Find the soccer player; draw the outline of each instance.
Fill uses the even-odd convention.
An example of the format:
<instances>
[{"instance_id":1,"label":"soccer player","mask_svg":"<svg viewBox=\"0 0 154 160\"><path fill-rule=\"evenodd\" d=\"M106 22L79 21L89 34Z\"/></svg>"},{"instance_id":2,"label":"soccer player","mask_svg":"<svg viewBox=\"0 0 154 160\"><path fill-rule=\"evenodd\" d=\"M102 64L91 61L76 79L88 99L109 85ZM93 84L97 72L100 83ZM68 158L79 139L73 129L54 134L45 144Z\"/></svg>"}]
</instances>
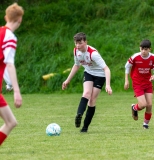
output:
<instances>
[{"instance_id":1,"label":"soccer player","mask_svg":"<svg viewBox=\"0 0 154 160\"><path fill-rule=\"evenodd\" d=\"M135 96L137 99L138 103L136 104L132 104L131 108L132 112L132 116L134 120L138 120L138 111L145 109L144 119L143 126L144 129L148 129L149 127L148 125L150 121L152 114L152 103L153 91L152 82L150 81L154 80L154 76L152 76L151 71L152 70L154 69L154 54L150 53L151 47L151 42L148 40L143 40L140 44L140 52L138 53L136 53L129 58L125 66L125 80L124 89L126 89L126 91L129 87L129 72L132 80L132 84Z\"/></svg>"},{"instance_id":2,"label":"soccer player","mask_svg":"<svg viewBox=\"0 0 154 160\"><path fill-rule=\"evenodd\" d=\"M105 89L108 94L110 95L112 94L112 90L110 86L110 70L101 56L97 50L91 46L87 45L86 35L84 33L80 32L81 33L77 33L74 37L75 48L74 49L74 64L69 75L65 81L63 82L62 87L63 90L67 87L73 77L79 69L81 65L84 67L83 91L83 93L77 110L77 114L75 118L75 125L76 127L80 127L82 117L86 109L87 103L88 105L88 109L87 107L86 115L84 120L84 124L81 130L79 131L83 132L87 132L90 124L94 115L96 106L96 100L106 80L106 85Z\"/></svg>"},{"instance_id":3,"label":"soccer player","mask_svg":"<svg viewBox=\"0 0 154 160\"><path fill-rule=\"evenodd\" d=\"M2 85L4 73L4 71L7 67L8 74L10 78L14 93L14 103L16 108L19 108L22 104L22 99L17 79L16 70L14 63L14 59L16 50L17 43L17 39L13 32L20 26L24 12L23 8L16 3L12 4L13 5L8 6L5 12L5 17L6 25L1 27L0 28L0 91L2 91ZM13 128L17 125L17 121L10 108L3 96L4 95L0 94L0 115L4 122L0 129L0 145L1 145L10 133Z\"/></svg>"}]
</instances>

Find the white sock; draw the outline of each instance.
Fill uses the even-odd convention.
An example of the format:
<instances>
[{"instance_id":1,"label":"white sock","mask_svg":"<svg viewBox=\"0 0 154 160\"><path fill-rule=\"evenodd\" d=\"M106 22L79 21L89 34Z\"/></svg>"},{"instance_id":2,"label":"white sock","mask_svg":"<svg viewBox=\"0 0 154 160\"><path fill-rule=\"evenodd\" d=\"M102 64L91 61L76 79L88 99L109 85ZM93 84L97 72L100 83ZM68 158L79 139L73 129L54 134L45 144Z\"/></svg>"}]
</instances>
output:
<instances>
[{"instance_id":1,"label":"white sock","mask_svg":"<svg viewBox=\"0 0 154 160\"><path fill-rule=\"evenodd\" d=\"M144 122L143 125L147 125L147 126L149 125Z\"/></svg>"}]
</instances>

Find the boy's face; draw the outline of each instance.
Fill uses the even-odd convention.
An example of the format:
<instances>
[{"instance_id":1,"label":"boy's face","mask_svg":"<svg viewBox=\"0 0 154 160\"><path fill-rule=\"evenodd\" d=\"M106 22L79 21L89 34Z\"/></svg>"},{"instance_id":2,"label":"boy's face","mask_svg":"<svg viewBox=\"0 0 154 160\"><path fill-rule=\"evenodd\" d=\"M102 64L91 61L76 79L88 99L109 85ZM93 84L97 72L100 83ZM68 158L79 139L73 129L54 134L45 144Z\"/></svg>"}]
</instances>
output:
<instances>
[{"instance_id":1,"label":"boy's face","mask_svg":"<svg viewBox=\"0 0 154 160\"><path fill-rule=\"evenodd\" d=\"M86 51L87 41L82 40L80 41L75 41L75 45L78 50L82 52L85 52Z\"/></svg>"},{"instance_id":2,"label":"boy's face","mask_svg":"<svg viewBox=\"0 0 154 160\"><path fill-rule=\"evenodd\" d=\"M140 49L142 57L148 57L149 53L151 49L149 48L144 48L140 47Z\"/></svg>"}]
</instances>

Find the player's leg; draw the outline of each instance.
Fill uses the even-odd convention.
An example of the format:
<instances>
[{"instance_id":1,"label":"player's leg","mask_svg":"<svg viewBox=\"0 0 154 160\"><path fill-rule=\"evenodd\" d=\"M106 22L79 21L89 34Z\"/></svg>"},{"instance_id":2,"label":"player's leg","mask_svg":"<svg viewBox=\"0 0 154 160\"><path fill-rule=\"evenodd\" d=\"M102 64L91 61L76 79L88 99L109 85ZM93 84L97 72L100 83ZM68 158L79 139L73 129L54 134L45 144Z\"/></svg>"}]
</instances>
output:
<instances>
[{"instance_id":1,"label":"player's leg","mask_svg":"<svg viewBox=\"0 0 154 160\"><path fill-rule=\"evenodd\" d=\"M78 108L76 117L75 118L75 125L76 127L80 127L82 116L84 113L84 112L86 109L87 104L89 99L90 99L92 91L93 86L93 82L91 81L85 81L83 84L83 94L80 101Z\"/></svg>"},{"instance_id":2,"label":"player's leg","mask_svg":"<svg viewBox=\"0 0 154 160\"><path fill-rule=\"evenodd\" d=\"M88 130L88 128L90 124L95 113L95 110L96 106L95 108L96 102L96 100L98 96L101 91L102 90L94 87L93 88L93 89L91 97L88 103L88 108L86 112L86 115L84 120L84 124L81 130L81 132L87 132Z\"/></svg>"},{"instance_id":3,"label":"player's leg","mask_svg":"<svg viewBox=\"0 0 154 160\"><path fill-rule=\"evenodd\" d=\"M4 121L4 125L2 127L1 125L0 132L0 146L3 142L7 137L11 131L17 124L16 118L14 116L9 106L4 106L6 107L0 107L0 115Z\"/></svg>"},{"instance_id":4,"label":"player's leg","mask_svg":"<svg viewBox=\"0 0 154 160\"><path fill-rule=\"evenodd\" d=\"M84 124L82 130L81 128L81 132L87 132L89 126L95 113L96 103L97 98L99 94L100 93L103 86L105 82L105 77L99 77L93 76L93 81L94 81L92 93L90 98L88 102L88 107L84 121Z\"/></svg>"},{"instance_id":5,"label":"player's leg","mask_svg":"<svg viewBox=\"0 0 154 160\"><path fill-rule=\"evenodd\" d=\"M146 99L144 94L142 95L137 97L138 103L136 104L132 104L132 116L134 120L138 120L138 111L139 111L145 108L147 104Z\"/></svg>"},{"instance_id":6,"label":"player's leg","mask_svg":"<svg viewBox=\"0 0 154 160\"><path fill-rule=\"evenodd\" d=\"M136 99L137 97L138 103L136 104L132 104L131 107L132 112L132 116L134 120L138 120L138 111L139 111L145 108L147 104L146 101L145 94L145 90L142 86L138 85L133 85L134 92Z\"/></svg>"},{"instance_id":7,"label":"player's leg","mask_svg":"<svg viewBox=\"0 0 154 160\"><path fill-rule=\"evenodd\" d=\"M144 119L143 127L146 129L148 129L148 125L150 121L152 114L152 102L153 94L151 93L145 93L145 97L146 99L147 105L145 110Z\"/></svg>"},{"instance_id":8,"label":"player's leg","mask_svg":"<svg viewBox=\"0 0 154 160\"><path fill-rule=\"evenodd\" d=\"M87 106L88 101L90 98L92 93L93 87L93 82L91 81L85 81L83 84L83 90L82 99L87 99L85 101L87 102L85 102ZM83 115L83 111L84 112L86 108L85 104L80 106L83 106L78 108L78 113L82 113Z\"/></svg>"}]
</instances>

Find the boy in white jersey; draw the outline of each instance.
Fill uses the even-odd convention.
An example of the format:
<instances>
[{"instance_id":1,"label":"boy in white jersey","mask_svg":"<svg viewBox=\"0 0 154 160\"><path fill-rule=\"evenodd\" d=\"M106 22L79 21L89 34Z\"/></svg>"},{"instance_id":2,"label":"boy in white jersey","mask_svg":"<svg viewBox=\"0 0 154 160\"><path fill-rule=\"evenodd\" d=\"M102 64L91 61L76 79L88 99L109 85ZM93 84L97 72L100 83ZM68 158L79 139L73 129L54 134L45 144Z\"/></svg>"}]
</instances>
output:
<instances>
[{"instance_id":1,"label":"boy in white jersey","mask_svg":"<svg viewBox=\"0 0 154 160\"><path fill-rule=\"evenodd\" d=\"M88 45L87 44L86 36L84 33L80 32L81 33L77 33L74 37L75 46L74 51L74 60L75 64L74 64L70 73L66 80L64 81L62 85L62 89L64 90L67 86L80 67L81 65L85 68L84 72L83 87L83 92L82 97L79 104L76 117L75 118L75 125L76 127L80 127L82 117L86 108L86 107L88 103L88 108L86 112L86 115L84 120L84 124L81 130L79 131L83 132L87 132L95 112L95 107L97 98L106 80L106 85L105 89L108 94L110 95L112 94L112 90L110 86L110 70L101 56L96 49Z\"/></svg>"},{"instance_id":2,"label":"boy in white jersey","mask_svg":"<svg viewBox=\"0 0 154 160\"><path fill-rule=\"evenodd\" d=\"M129 87L129 80L128 76L130 72L130 75L132 80L132 84L135 96L137 98L138 102L137 104L132 104L131 108L132 112L132 116L134 120L138 120L138 111L139 111L145 108L145 110L143 126L144 129L148 129L149 127L148 125L152 115L152 103L153 91L152 82L150 81L154 80L154 76L152 76L151 71L152 70L154 70L154 54L150 53L151 46L151 42L148 40L143 40L140 44L140 52L138 53L136 53L129 58L125 66L125 80L124 89L128 89Z\"/></svg>"},{"instance_id":3,"label":"boy in white jersey","mask_svg":"<svg viewBox=\"0 0 154 160\"><path fill-rule=\"evenodd\" d=\"M19 108L22 104L22 98L20 92L20 90L17 79L16 70L14 63L14 59L16 50L17 43L17 39L13 32L19 27L22 21L22 17L24 13L23 8L16 3L12 4L13 5L8 6L5 12L5 17L6 25L1 27L0 28L0 93L2 90L2 84L5 70L6 68L9 76L10 83L12 84L14 93L14 103L16 108ZM0 145L1 145L10 133L13 128L17 125L17 121L8 104L4 98L2 94L0 94L0 115L3 120L4 120L4 124L0 129Z\"/></svg>"}]
</instances>

